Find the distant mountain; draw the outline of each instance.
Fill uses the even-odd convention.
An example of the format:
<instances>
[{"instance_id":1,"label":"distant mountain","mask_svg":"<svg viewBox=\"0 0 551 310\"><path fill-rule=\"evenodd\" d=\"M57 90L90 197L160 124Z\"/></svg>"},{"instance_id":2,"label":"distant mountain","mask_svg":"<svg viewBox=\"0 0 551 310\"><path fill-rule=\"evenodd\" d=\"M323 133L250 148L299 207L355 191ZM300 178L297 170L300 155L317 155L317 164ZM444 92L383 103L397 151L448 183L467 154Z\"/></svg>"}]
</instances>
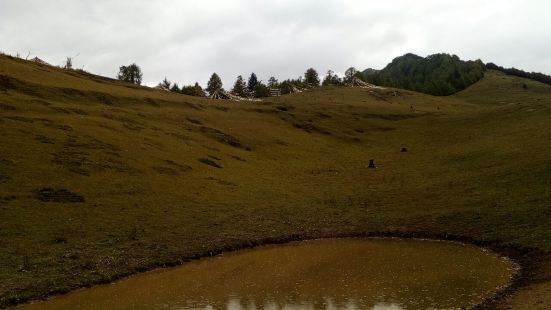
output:
<instances>
[{"instance_id":1,"label":"distant mountain","mask_svg":"<svg viewBox=\"0 0 551 310\"><path fill-rule=\"evenodd\" d=\"M428 56L425 58L410 53L396 58L382 70L367 69L363 73L366 80L377 85L401 88L416 91L433 95L450 95L466 88L479 80L484 76L485 66L480 60L474 61L461 61L458 56L446 54L436 54Z\"/></svg>"}]
</instances>

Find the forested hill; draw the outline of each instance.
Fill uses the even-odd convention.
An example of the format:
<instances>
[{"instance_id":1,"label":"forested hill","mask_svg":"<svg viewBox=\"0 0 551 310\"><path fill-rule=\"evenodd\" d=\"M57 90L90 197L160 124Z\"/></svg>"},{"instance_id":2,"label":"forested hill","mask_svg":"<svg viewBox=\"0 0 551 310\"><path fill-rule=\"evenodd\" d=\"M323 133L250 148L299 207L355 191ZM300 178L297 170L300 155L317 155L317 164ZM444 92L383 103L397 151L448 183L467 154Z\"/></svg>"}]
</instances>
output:
<instances>
[{"instance_id":1,"label":"forested hill","mask_svg":"<svg viewBox=\"0 0 551 310\"><path fill-rule=\"evenodd\" d=\"M396 58L383 69L379 71L368 69L363 72L366 79L370 82L377 85L401 88L412 90L433 95L450 95L464 89L478 81L484 76L485 65L480 60L474 61L461 61L457 55L439 54L430 55L425 58L412 54L407 54Z\"/></svg>"}]
</instances>

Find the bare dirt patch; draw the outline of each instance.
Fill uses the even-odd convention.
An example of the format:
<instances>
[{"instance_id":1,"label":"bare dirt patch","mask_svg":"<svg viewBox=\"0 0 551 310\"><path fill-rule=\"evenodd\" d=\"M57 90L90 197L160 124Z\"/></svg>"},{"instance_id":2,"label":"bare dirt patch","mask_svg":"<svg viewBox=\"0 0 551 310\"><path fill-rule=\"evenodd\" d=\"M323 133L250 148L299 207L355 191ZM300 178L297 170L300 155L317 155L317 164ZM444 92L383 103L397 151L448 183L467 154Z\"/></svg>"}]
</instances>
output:
<instances>
[{"instance_id":1,"label":"bare dirt patch","mask_svg":"<svg viewBox=\"0 0 551 310\"><path fill-rule=\"evenodd\" d=\"M223 132L217 129L203 126L200 127L200 132L207 136L216 140L221 143L222 143L238 148L244 148L244 147L241 141L235 137L229 134Z\"/></svg>"},{"instance_id":2,"label":"bare dirt patch","mask_svg":"<svg viewBox=\"0 0 551 310\"><path fill-rule=\"evenodd\" d=\"M191 118L187 117L189 118L186 118L187 121L193 124L198 125L204 125L202 124L204 123L199 120Z\"/></svg>"},{"instance_id":3,"label":"bare dirt patch","mask_svg":"<svg viewBox=\"0 0 551 310\"><path fill-rule=\"evenodd\" d=\"M52 139L46 136L42 135L35 135L35 140L41 143L46 144L55 144L55 141Z\"/></svg>"},{"instance_id":4,"label":"bare dirt patch","mask_svg":"<svg viewBox=\"0 0 551 310\"><path fill-rule=\"evenodd\" d=\"M0 102L0 110L9 111L14 111L17 109L14 106L10 105Z\"/></svg>"},{"instance_id":5,"label":"bare dirt patch","mask_svg":"<svg viewBox=\"0 0 551 310\"><path fill-rule=\"evenodd\" d=\"M54 155L53 163L61 166L74 173L86 176L89 176L92 171L112 171L134 175L139 171L133 168L125 162L119 152L118 148L111 144L102 141L98 139L86 136L80 136L72 134L67 137L62 146L62 149Z\"/></svg>"},{"instance_id":6,"label":"bare dirt patch","mask_svg":"<svg viewBox=\"0 0 551 310\"><path fill-rule=\"evenodd\" d=\"M166 160L164 161L165 165L163 166L154 166L153 169L157 171L160 174L168 175L173 176L177 176L188 171L192 170L192 167L188 165L182 164L180 164L171 160Z\"/></svg>"},{"instance_id":7,"label":"bare dirt patch","mask_svg":"<svg viewBox=\"0 0 551 310\"><path fill-rule=\"evenodd\" d=\"M317 126L312 123L304 122L294 122L293 125L296 128L298 128L303 130L309 133L315 132L320 133L326 135L331 135L331 132L323 128Z\"/></svg>"},{"instance_id":8,"label":"bare dirt patch","mask_svg":"<svg viewBox=\"0 0 551 310\"><path fill-rule=\"evenodd\" d=\"M198 161L206 165L208 165L217 168L221 169L223 167L219 165L219 164L212 160L207 158L202 158L198 159Z\"/></svg>"},{"instance_id":9,"label":"bare dirt patch","mask_svg":"<svg viewBox=\"0 0 551 310\"><path fill-rule=\"evenodd\" d=\"M35 191L35 198L41 201L46 202L69 203L81 203L85 202L84 197L80 195L65 189L42 188Z\"/></svg>"}]
</instances>

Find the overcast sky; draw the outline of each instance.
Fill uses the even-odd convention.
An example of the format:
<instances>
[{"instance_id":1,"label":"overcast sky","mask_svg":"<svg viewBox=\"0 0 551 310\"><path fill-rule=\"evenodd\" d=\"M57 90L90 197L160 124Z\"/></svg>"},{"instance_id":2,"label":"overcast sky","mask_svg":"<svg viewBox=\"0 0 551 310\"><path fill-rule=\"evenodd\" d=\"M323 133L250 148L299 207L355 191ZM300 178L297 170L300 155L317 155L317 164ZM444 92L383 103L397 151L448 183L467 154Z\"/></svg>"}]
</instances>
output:
<instances>
[{"instance_id":1,"label":"overcast sky","mask_svg":"<svg viewBox=\"0 0 551 310\"><path fill-rule=\"evenodd\" d=\"M410 52L424 56L440 52L456 54L463 59L481 59L485 62L494 62L500 65L551 74L551 0L470 0L454 1L432 0L387 0L383 1L353 0L201 0L171 0L0 0L0 50L6 53L37 56L53 64L60 65L65 57L78 55L74 62L75 66L97 74L114 77L120 65L135 62L143 68L145 84L154 85L165 77L180 84L198 81L204 86L212 72L216 72L222 77L226 88L230 88L237 75L247 76L254 71L264 82L272 75L279 79L301 76L308 67L315 67L322 76L329 68L340 73L352 65L362 70L369 67L382 68L395 57Z\"/></svg>"}]
</instances>

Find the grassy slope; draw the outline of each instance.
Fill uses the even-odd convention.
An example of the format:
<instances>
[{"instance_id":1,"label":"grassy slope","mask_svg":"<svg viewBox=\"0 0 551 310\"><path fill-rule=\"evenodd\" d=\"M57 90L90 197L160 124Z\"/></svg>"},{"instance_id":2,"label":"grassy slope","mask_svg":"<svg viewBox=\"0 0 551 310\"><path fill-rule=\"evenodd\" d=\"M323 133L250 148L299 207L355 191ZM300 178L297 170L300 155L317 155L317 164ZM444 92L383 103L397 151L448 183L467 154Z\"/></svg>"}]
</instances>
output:
<instances>
[{"instance_id":1,"label":"grassy slope","mask_svg":"<svg viewBox=\"0 0 551 310\"><path fill-rule=\"evenodd\" d=\"M452 97L434 97L401 90L396 97L388 90L371 93L364 89L329 88L252 103L213 101L131 86L1 57L0 62L0 305L107 280L123 275L222 249L265 238L285 238L292 235L313 236L381 231L423 232L429 234L453 234L483 240L551 251L551 190L551 146L547 142L551 136L551 87L489 71L483 81ZM43 188L65 189L86 199L83 203L42 202L36 191ZM534 274L541 280L549 279L551 268L542 263ZM511 303L525 302L532 286L525 287ZM367 169L368 159L375 159L379 169ZM222 167L217 168L199 161L206 158ZM407 146L408 153L400 153L401 146Z\"/></svg>"}]
</instances>

